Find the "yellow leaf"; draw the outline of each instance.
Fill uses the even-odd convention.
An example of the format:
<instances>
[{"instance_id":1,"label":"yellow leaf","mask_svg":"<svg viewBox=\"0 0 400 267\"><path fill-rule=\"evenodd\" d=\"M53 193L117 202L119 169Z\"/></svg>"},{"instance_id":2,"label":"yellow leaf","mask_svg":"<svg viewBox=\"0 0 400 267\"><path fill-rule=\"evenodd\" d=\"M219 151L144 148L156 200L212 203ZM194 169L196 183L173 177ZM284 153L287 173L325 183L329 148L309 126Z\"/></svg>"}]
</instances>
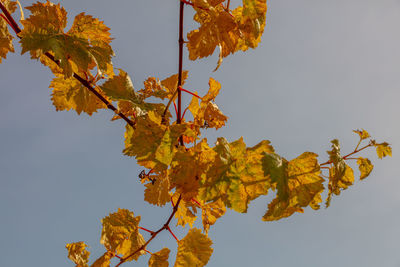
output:
<instances>
[{"instance_id":1,"label":"yellow leaf","mask_svg":"<svg viewBox=\"0 0 400 267\"><path fill-rule=\"evenodd\" d=\"M110 260L114 257L113 253L107 251L90 266L93 267L110 267Z\"/></svg>"},{"instance_id":2,"label":"yellow leaf","mask_svg":"<svg viewBox=\"0 0 400 267\"><path fill-rule=\"evenodd\" d=\"M278 220L290 216L295 212L303 212L303 208L309 206L314 209L319 209L319 204L322 200L320 195L324 188L323 183L324 179L320 175L320 168L317 159L317 154L309 152L306 152L298 157L288 162L284 159L276 156L268 159L269 163L265 164L266 172L270 174L273 181L277 183L278 195L268 206L268 210L263 217L263 221L269 221ZM280 190L284 190L284 193L279 194Z\"/></svg>"},{"instance_id":3,"label":"yellow leaf","mask_svg":"<svg viewBox=\"0 0 400 267\"><path fill-rule=\"evenodd\" d=\"M131 79L127 73L121 69L119 69L119 75L115 76L108 80L102 85L100 86L107 96L114 100L122 100L129 101L138 106L145 104L138 97L135 91Z\"/></svg>"},{"instance_id":4,"label":"yellow leaf","mask_svg":"<svg viewBox=\"0 0 400 267\"><path fill-rule=\"evenodd\" d=\"M243 7L239 7L232 11L232 13L235 18L239 30L241 34L239 39L237 49L245 51L249 48L256 48L261 40L261 37L264 31L266 21L266 17L267 7L266 0L243 0Z\"/></svg>"},{"instance_id":5,"label":"yellow leaf","mask_svg":"<svg viewBox=\"0 0 400 267\"><path fill-rule=\"evenodd\" d=\"M164 248L158 252L152 254L150 258L148 263L149 265L149 267L168 267L169 265L168 260L170 251L168 248Z\"/></svg>"},{"instance_id":6,"label":"yellow leaf","mask_svg":"<svg viewBox=\"0 0 400 267\"><path fill-rule=\"evenodd\" d=\"M9 32L7 24L4 19L0 17L0 63L2 62L2 58L6 59L6 56L8 52L15 52L14 47L12 43L13 37ZM16 2L8 0L4 0L6 1L2 1L3 4L10 13L11 15L16 9Z\"/></svg>"},{"instance_id":7,"label":"yellow leaf","mask_svg":"<svg viewBox=\"0 0 400 267\"><path fill-rule=\"evenodd\" d=\"M189 201L182 199L175 214L175 218L177 219L177 226L180 225L184 228L188 223L190 227L193 227L193 225L197 218L196 213L197 213L197 209L195 205L189 200ZM173 203L176 204L178 200L180 194L176 193L173 196Z\"/></svg>"},{"instance_id":8,"label":"yellow leaf","mask_svg":"<svg viewBox=\"0 0 400 267\"><path fill-rule=\"evenodd\" d=\"M369 176L369 175L373 169L374 166L368 158L364 158L360 157L359 159L358 157L357 164L359 165L359 169L361 174L360 175L360 180L362 180Z\"/></svg>"},{"instance_id":9,"label":"yellow leaf","mask_svg":"<svg viewBox=\"0 0 400 267\"><path fill-rule=\"evenodd\" d=\"M164 206L167 202L170 202L170 193L169 195L170 183L169 178L167 175L167 171L163 171L163 172L155 174L156 175L151 175L151 178L153 182L148 183L144 186L146 187L144 195L144 200L152 204L160 206Z\"/></svg>"},{"instance_id":10,"label":"yellow leaf","mask_svg":"<svg viewBox=\"0 0 400 267\"><path fill-rule=\"evenodd\" d=\"M198 195L199 183L200 179L205 178L205 174L212 162L215 152L208 146L206 138L193 147L188 149L179 149L175 155L172 163L170 175L172 183L178 193L182 194L182 198L186 200L190 200Z\"/></svg>"},{"instance_id":11,"label":"yellow leaf","mask_svg":"<svg viewBox=\"0 0 400 267\"><path fill-rule=\"evenodd\" d=\"M262 157L264 153L272 152L273 150L268 141L264 141L252 148L247 148L242 138L229 144L225 138L218 138L214 151L214 159L212 159L213 164L208 169L205 178L202 178L199 193L200 200L207 202L216 200L220 198L223 200L227 207L231 208L238 212L247 212L249 202L261 195L266 195L270 186L270 178L264 175Z\"/></svg>"},{"instance_id":12,"label":"yellow leaf","mask_svg":"<svg viewBox=\"0 0 400 267\"><path fill-rule=\"evenodd\" d=\"M144 89L139 90L138 92L143 99L145 99L153 96L161 99L165 99L168 95L168 91L165 90L165 87L162 86L160 80L154 77L150 77L144 81Z\"/></svg>"},{"instance_id":13,"label":"yellow leaf","mask_svg":"<svg viewBox=\"0 0 400 267\"><path fill-rule=\"evenodd\" d=\"M194 228L189 230L188 234L178 243L178 250L174 267L198 267L205 266L208 262L212 254L213 250L211 247L212 241L205 235L201 233L201 230Z\"/></svg>"},{"instance_id":14,"label":"yellow leaf","mask_svg":"<svg viewBox=\"0 0 400 267\"><path fill-rule=\"evenodd\" d=\"M209 89L207 93L202 99L202 101L208 102L209 101L214 101L217 95L218 95L221 88L221 84L216 80L212 78L210 78L209 81Z\"/></svg>"},{"instance_id":15,"label":"yellow leaf","mask_svg":"<svg viewBox=\"0 0 400 267\"><path fill-rule=\"evenodd\" d=\"M353 130L353 132L358 134L361 140L364 140L370 137L369 133L365 130L363 129L361 130Z\"/></svg>"},{"instance_id":16,"label":"yellow leaf","mask_svg":"<svg viewBox=\"0 0 400 267\"><path fill-rule=\"evenodd\" d=\"M22 21L24 28L19 35L21 37L22 53L30 52L32 58L41 58L46 52L50 52L59 63L59 67L63 70L63 73L67 78L72 76L73 72L86 72L96 66L99 72L108 72L109 66L112 65L111 58L114 54L109 44L110 40L108 32L108 28L104 26L102 22L87 15L79 14L75 19L74 24L69 32L63 33L67 23L67 12L60 5L56 5L50 2L42 3L38 2L27 8L32 14L30 17Z\"/></svg>"},{"instance_id":17,"label":"yellow leaf","mask_svg":"<svg viewBox=\"0 0 400 267\"><path fill-rule=\"evenodd\" d=\"M171 98L174 93L177 89L178 83L178 74L175 74L161 81L162 86L164 86L168 93L168 98ZM188 71L184 70L182 73L182 86L183 86L188 76Z\"/></svg>"},{"instance_id":18,"label":"yellow leaf","mask_svg":"<svg viewBox=\"0 0 400 267\"><path fill-rule=\"evenodd\" d=\"M56 108L57 111L74 109L78 114L84 112L91 115L99 109L103 109L108 107L104 103L78 81L73 78L69 78L65 79L61 77L55 77L52 81L49 87L53 88L52 97L51 97L53 104Z\"/></svg>"},{"instance_id":19,"label":"yellow leaf","mask_svg":"<svg viewBox=\"0 0 400 267\"><path fill-rule=\"evenodd\" d=\"M376 152L379 158L382 159L384 157L388 156L392 156L392 149L388 143L384 142L385 143L375 144Z\"/></svg>"},{"instance_id":20,"label":"yellow leaf","mask_svg":"<svg viewBox=\"0 0 400 267\"><path fill-rule=\"evenodd\" d=\"M118 209L117 213L113 213L106 217L102 219L103 226L100 243L104 245L108 251L114 252L123 255L124 258L139 249L145 242L145 241L141 234L138 231L138 225L140 221L140 216L134 217L134 214L128 210L124 209ZM145 252L141 251L136 253L131 257L130 256L129 261L136 260Z\"/></svg>"},{"instance_id":21,"label":"yellow leaf","mask_svg":"<svg viewBox=\"0 0 400 267\"><path fill-rule=\"evenodd\" d=\"M78 242L74 243L71 243L66 245L66 247L68 251L68 258L76 264L76 267L88 267L89 256L90 254L91 253L86 250L87 245L83 242Z\"/></svg>"},{"instance_id":22,"label":"yellow leaf","mask_svg":"<svg viewBox=\"0 0 400 267\"><path fill-rule=\"evenodd\" d=\"M186 124L176 124L169 126L161 125L161 116L150 110L146 115L137 118L136 129L132 129L132 127L127 127L125 135L125 145L124 154L130 156L135 156L139 164L149 169L153 169L157 171L165 170L169 164L170 164L177 149L176 146L178 143L178 138L183 134L191 135L189 126Z\"/></svg>"},{"instance_id":23,"label":"yellow leaf","mask_svg":"<svg viewBox=\"0 0 400 267\"><path fill-rule=\"evenodd\" d=\"M170 98L172 97L177 89L178 83L178 74L175 74L161 81L157 78L153 77L149 77L144 83L144 89L139 90L140 96L144 99L150 97L156 97L161 99ZM188 71L184 70L182 73L182 84L183 86L188 76Z\"/></svg>"},{"instance_id":24,"label":"yellow leaf","mask_svg":"<svg viewBox=\"0 0 400 267\"><path fill-rule=\"evenodd\" d=\"M224 215L226 211L226 208L224 202L220 199L201 206L202 210L202 221L205 234L206 232L207 234L210 227L210 226L215 224L216 220Z\"/></svg>"},{"instance_id":25,"label":"yellow leaf","mask_svg":"<svg viewBox=\"0 0 400 267\"><path fill-rule=\"evenodd\" d=\"M214 101L219 92L221 87L220 83L212 78L210 78L209 83L209 89L206 95L203 97L199 106L198 100L193 97L191 102L189 106L189 109L193 115L195 124L199 127L203 128L204 127L209 128L207 127L218 129L225 125L228 118L221 112L216 104L210 101Z\"/></svg>"}]
</instances>

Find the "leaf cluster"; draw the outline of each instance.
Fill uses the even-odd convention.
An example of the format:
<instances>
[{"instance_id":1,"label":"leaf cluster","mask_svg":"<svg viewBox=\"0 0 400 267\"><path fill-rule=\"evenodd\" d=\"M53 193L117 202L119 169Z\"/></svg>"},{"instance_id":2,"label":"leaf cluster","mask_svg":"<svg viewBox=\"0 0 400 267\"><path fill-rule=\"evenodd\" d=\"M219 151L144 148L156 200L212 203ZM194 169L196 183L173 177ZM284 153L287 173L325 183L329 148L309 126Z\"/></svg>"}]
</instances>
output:
<instances>
[{"instance_id":1,"label":"leaf cluster","mask_svg":"<svg viewBox=\"0 0 400 267\"><path fill-rule=\"evenodd\" d=\"M182 88L186 79L191 79L187 70L161 80L156 77L150 77L144 81L142 89L136 91L128 73L120 69L116 75L111 59L114 54L111 44L110 30L102 21L84 13L75 16L71 29L65 30L67 23L67 13L62 6L48 1L44 3L38 2L26 8L32 13L29 17L21 21L24 29L18 34L23 53L29 52L33 59L38 59L56 75L50 84L53 103L57 110L75 110L79 115L83 112L91 115L98 110L117 106L115 115L112 120L119 120L122 113L131 123L126 124L124 154L133 158L145 169L140 176L144 188L144 200L153 205L162 206L171 203L173 211L167 223L157 231L150 231L151 237L147 242L139 231L146 228L139 226L141 217L126 209L120 209L102 220L103 227L100 242L105 248L105 253L90 266L109 266L112 258L120 258L120 264L137 259L147 252L147 245L161 230L168 230L176 238L168 225L174 216L179 226L191 228L183 239L179 240L175 266L180 267L206 265L213 251L208 233L212 225L225 214L227 208L243 213L247 212L250 202L273 191L277 196L270 202L262 220L273 221L288 217L309 207L315 210L320 208L323 192L327 186L326 206L330 206L332 195L338 195L354 183L354 171L347 162L354 158L359 167L361 181L369 175L374 167L368 158L352 156L369 147L375 147L379 159L392 154L389 143L376 143L364 129L354 131L359 137L359 142L352 152L343 156L338 139L332 140L332 148L327 152L329 160L321 163L316 153L305 152L290 161L276 153L269 140L264 140L253 146L247 146L242 138L231 142L220 136L212 146L201 134L209 128L219 129L224 126L228 119L214 102L222 87L218 81L210 77L207 93L201 97L196 93ZM230 0L192 0L191 5L195 11L194 20L200 24L199 28L187 33L189 59L194 60L212 55L218 46L220 53L219 67L223 58L238 51L258 47L266 22L267 0L243 0L243 5L233 10L229 8ZM67 244L68 256L78 267L89 266L89 254L83 242ZM176 121L171 120L173 112L170 108L181 91L192 93L192 99L184 114ZM9 52L14 52L11 35L4 20L0 20L0 61ZM150 256L149 266L168 266L169 248L164 248ZM2 2L10 12L15 12L16 2L6 0ZM197 217L201 220L203 231L193 227ZM192 114L192 120L186 120L184 116L187 110ZM84 83L79 78L84 76Z\"/></svg>"}]
</instances>

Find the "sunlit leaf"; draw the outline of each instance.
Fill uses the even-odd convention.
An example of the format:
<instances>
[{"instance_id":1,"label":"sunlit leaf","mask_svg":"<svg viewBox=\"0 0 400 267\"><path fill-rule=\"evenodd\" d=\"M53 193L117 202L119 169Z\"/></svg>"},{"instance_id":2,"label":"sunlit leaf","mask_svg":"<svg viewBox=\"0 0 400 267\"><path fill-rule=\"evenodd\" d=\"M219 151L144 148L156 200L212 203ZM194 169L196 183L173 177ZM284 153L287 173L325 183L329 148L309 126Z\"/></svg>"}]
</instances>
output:
<instances>
[{"instance_id":1,"label":"sunlit leaf","mask_svg":"<svg viewBox=\"0 0 400 267\"><path fill-rule=\"evenodd\" d=\"M277 197L268 205L268 209L266 213L263 217L263 221L269 221L278 220L290 216L295 212L304 212L303 208L309 206L314 209L319 209L319 204L322 200L320 195L324 188L323 183L324 179L320 175L320 167L317 160L317 154L309 152L306 152L298 157L288 162L284 159L275 154L270 155L266 154L264 169L266 173L271 175L271 180L275 183L278 190Z\"/></svg>"},{"instance_id":2,"label":"sunlit leaf","mask_svg":"<svg viewBox=\"0 0 400 267\"><path fill-rule=\"evenodd\" d=\"M328 190L329 188L328 196L326 202L326 208L330 205L332 194L339 195L341 190L344 190L354 183L354 176L353 169L345 163L345 161L342 157L340 153L340 145L338 139L331 140L332 146L332 150L327 152L331 161L333 165L329 170L329 179Z\"/></svg>"},{"instance_id":3,"label":"sunlit leaf","mask_svg":"<svg viewBox=\"0 0 400 267\"><path fill-rule=\"evenodd\" d=\"M13 37L10 33L8 29L8 25L4 19L0 17L0 63L2 62L2 58L6 58L7 54L10 52L15 52L14 49L13 42L12 44ZM15 1L5 0L1 2L11 14L16 10L17 5Z\"/></svg>"},{"instance_id":4,"label":"sunlit leaf","mask_svg":"<svg viewBox=\"0 0 400 267\"><path fill-rule=\"evenodd\" d=\"M24 28L19 35L21 37L22 53L30 52L32 58L41 58L46 52L50 52L59 63L64 75L68 78L72 76L73 72L86 72L96 66L97 66L100 72L107 72L108 65L111 65L111 58L114 54L109 43L111 40L108 33L108 28L100 21L82 13L76 17L73 26L69 32L65 33L64 30L67 24L67 12L60 5L56 5L50 2L42 3L38 2L26 8L31 11L32 15L23 21Z\"/></svg>"},{"instance_id":5,"label":"sunlit leaf","mask_svg":"<svg viewBox=\"0 0 400 267\"><path fill-rule=\"evenodd\" d=\"M74 243L71 243L66 245L66 247L68 251L68 258L76 264L76 267L88 267L89 256L90 254L91 253L86 250L87 245L83 242L78 242Z\"/></svg>"},{"instance_id":6,"label":"sunlit leaf","mask_svg":"<svg viewBox=\"0 0 400 267\"><path fill-rule=\"evenodd\" d=\"M113 253L109 252L106 252L92 264L91 267L110 267L110 261L113 257Z\"/></svg>"},{"instance_id":7,"label":"sunlit leaf","mask_svg":"<svg viewBox=\"0 0 400 267\"><path fill-rule=\"evenodd\" d=\"M211 247L212 241L205 235L201 233L201 230L195 228L191 228L188 233L183 239L179 241L178 246L178 250L174 267L198 267L205 266L208 262L212 254L213 250Z\"/></svg>"},{"instance_id":8,"label":"sunlit leaf","mask_svg":"<svg viewBox=\"0 0 400 267\"><path fill-rule=\"evenodd\" d=\"M136 251L139 248L145 243L145 241L141 234L138 231L138 225L140 221L140 216L134 217L134 214L128 210L124 209L118 209L118 211L102 219L103 226L100 243L104 245L108 251L115 252L124 256L125 257ZM145 252L141 251L135 254L128 260L136 260Z\"/></svg>"},{"instance_id":9,"label":"sunlit leaf","mask_svg":"<svg viewBox=\"0 0 400 267\"><path fill-rule=\"evenodd\" d=\"M365 130L363 129L361 130L353 130L353 132L358 134L361 140L364 140L370 137L369 133Z\"/></svg>"},{"instance_id":10,"label":"sunlit leaf","mask_svg":"<svg viewBox=\"0 0 400 267\"><path fill-rule=\"evenodd\" d=\"M392 156L392 149L388 143L386 142L385 142L378 144L376 143L374 144L376 149L376 152L379 158L381 159L387 156Z\"/></svg>"},{"instance_id":11,"label":"sunlit leaf","mask_svg":"<svg viewBox=\"0 0 400 267\"><path fill-rule=\"evenodd\" d=\"M361 174L360 175L360 180L362 180L369 176L369 175L373 169L374 166L368 158L363 158L361 157L357 159L357 164L359 165L359 169Z\"/></svg>"},{"instance_id":12,"label":"sunlit leaf","mask_svg":"<svg viewBox=\"0 0 400 267\"><path fill-rule=\"evenodd\" d=\"M152 254L150 258L148 263L149 267L168 267L169 265L168 260L170 251L168 248L164 248L158 252Z\"/></svg>"},{"instance_id":13,"label":"sunlit leaf","mask_svg":"<svg viewBox=\"0 0 400 267\"><path fill-rule=\"evenodd\" d=\"M170 196L169 192L170 186L170 181L168 176L167 175L167 171L163 171L163 172L155 174L151 176L152 181L146 184L145 187L146 187L144 195L144 200L152 204L160 206L164 206L166 203L170 201Z\"/></svg>"},{"instance_id":14,"label":"sunlit leaf","mask_svg":"<svg viewBox=\"0 0 400 267\"><path fill-rule=\"evenodd\" d=\"M52 81L49 87L53 88L52 97L51 97L53 104L56 108L57 111L74 109L79 115L82 111L90 115L91 115L98 110L106 108L108 107L96 96L85 87L77 80L73 78L69 78L65 79L61 77L55 77Z\"/></svg>"},{"instance_id":15,"label":"sunlit leaf","mask_svg":"<svg viewBox=\"0 0 400 267\"><path fill-rule=\"evenodd\" d=\"M226 212L226 208L224 203L221 199L217 199L219 200L205 204L201 206L202 210L202 221L205 234L209 232L208 231L211 225L214 225L218 218L222 217L225 213Z\"/></svg>"}]
</instances>

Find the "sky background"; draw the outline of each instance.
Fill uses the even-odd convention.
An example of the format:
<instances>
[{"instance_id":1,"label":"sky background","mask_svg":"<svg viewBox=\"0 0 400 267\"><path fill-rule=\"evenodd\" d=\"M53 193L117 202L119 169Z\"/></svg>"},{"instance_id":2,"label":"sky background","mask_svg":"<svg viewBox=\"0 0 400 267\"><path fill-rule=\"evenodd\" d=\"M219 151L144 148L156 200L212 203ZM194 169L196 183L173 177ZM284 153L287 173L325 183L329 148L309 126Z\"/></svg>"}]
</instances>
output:
<instances>
[{"instance_id":1,"label":"sky background","mask_svg":"<svg viewBox=\"0 0 400 267\"><path fill-rule=\"evenodd\" d=\"M214 252L207 266L341 267L400 267L399 241L400 237L399 151L400 139L400 69L399 0L374 1L370 0L272 0L268 2L267 26L259 48L227 57L218 71L212 74L218 59L217 55L195 62L188 62L186 50L184 68L190 71L186 88L205 95L210 75L222 83L222 89L216 101L222 111L230 118L225 128L207 133L209 143L215 142L217 136L224 136L231 142L242 136L249 147L264 139L270 140L278 153L290 160L305 151L318 152L321 163L327 159L325 151L330 149L330 140L337 138L341 141L343 153L351 152L358 140L352 129L363 128L379 141L387 141L393 145L393 158L379 160L373 150L363 154L370 157L376 166L370 177L333 198L330 208L317 211L307 208L305 212L277 222L262 222L261 218L274 194L262 197L252 203L247 214L240 214L230 211L212 227L209 234L214 243ZM0 267L44 266L74 266L67 258L66 243L85 240L94 260L105 251L99 243L102 217L123 207L142 217L141 226L156 230L163 224L171 211L170 207L159 208L143 202L143 187L137 178L141 169L133 159L122 155L124 126L121 121L109 122L114 113L106 110L98 112L91 117L70 112L56 112L51 103L48 86L52 78L50 71L27 55L20 56L20 47L11 55L0 65ZM125 69L132 78L136 89L141 89L146 78L153 75L163 79L177 72L178 0L162 0L108 1L102 0L60 1L69 13L69 28L75 15L83 11L103 20L111 29L116 56L113 60L115 67ZM174 262L177 243L165 232L148 247L153 252L167 246L172 249L170 265ZM185 16L185 32L197 26L192 21L193 11L187 6ZM149 256L142 256L138 262L127 263L122 266L146 266ZM188 229L173 228L180 239ZM21 0L22 5L26 6L34 2ZM191 98L185 95L186 104Z\"/></svg>"}]
</instances>

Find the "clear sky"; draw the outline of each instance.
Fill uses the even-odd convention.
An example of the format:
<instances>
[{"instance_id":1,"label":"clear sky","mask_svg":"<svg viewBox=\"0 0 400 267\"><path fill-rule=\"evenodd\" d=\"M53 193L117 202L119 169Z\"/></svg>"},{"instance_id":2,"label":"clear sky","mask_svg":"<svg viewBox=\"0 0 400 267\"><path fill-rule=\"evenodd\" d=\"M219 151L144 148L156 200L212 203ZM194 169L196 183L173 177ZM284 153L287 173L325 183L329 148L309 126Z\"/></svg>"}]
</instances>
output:
<instances>
[{"instance_id":1,"label":"clear sky","mask_svg":"<svg viewBox=\"0 0 400 267\"><path fill-rule=\"evenodd\" d=\"M212 73L218 59L216 55L197 62L184 61L184 68L189 70L189 79L185 88L205 94L210 75L222 83L222 91L215 101L230 119L226 128L208 134L211 143L220 135L232 141L242 136L249 147L264 139L270 140L279 154L290 160L305 151L318 152L321 161L326 160L331 139L338 138L341 142L344 153L352 151L357 141L352 129L363 128L379 141L387 141L393 145L393 157L380 161L373 151L363 154L372 158L375 168L370 177L334 198L330 208L314 211L308 208L305 212L277 222L262 222L261 218L274 194L259 199L252 204L247 215L230 211L210 230L214 251L208 266L340 267L399 267L400 209L399 148L400 140L400 49L400 0L373 1L369 0L270 0L268 8L266 29L259 48L245 53L238 53L226 59L218 71ZM104 252L99 240L101 229L100 219L119 208L127 208L142 217L141 225L151 229L161 227L171 209L154 207L143 202L143 187L137 178L141 169L133 159L122 155L124 126L122 122L109 122L113 112L102 111L90 117L86 115L76 116L75 112L56 112L50 100L51 73L38 62L30 60L28 54L21 56L17 46L17 53L9 56L0 66L0 266L9 267L61 267L74 266L67 258L66 242L84 241L89 245L93 260ZM94 0L60 1L69 13L69 26L75 15L83 11L104 20L111 29L116 56L113 60L115 67L124 69L132 76L136 90L140 89L148 76L167 77L177 72L178 0L124 0L116 1ZM176 244L166 232L148 248L154 252L166 245L172 249L171 258L175 258ZM193 28L191 7L187 7L185 31ZM146 266L149 256L143 256L137 263L127 263L123 266ZM176 233L180 239L185 234L177 228ZM24 6L34 2L22 0Z\"/></svg>"}]
</instances>

